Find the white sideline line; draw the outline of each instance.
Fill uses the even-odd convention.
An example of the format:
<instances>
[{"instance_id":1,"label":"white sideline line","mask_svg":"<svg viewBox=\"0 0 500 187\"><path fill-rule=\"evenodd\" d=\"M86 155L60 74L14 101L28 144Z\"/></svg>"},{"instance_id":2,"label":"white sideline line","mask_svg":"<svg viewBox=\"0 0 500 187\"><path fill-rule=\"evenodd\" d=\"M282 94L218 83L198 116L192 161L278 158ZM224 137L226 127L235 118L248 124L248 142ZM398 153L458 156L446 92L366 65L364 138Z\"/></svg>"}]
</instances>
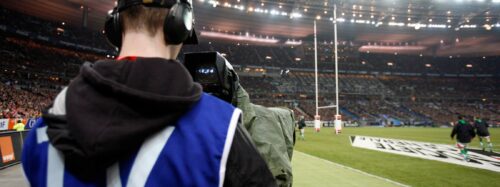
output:
<instances>
[{"instance_id":1,"label":"white sideline line","mask_svg":"<svg viewBox=\"0 0 500 187\"><path fill-rule=\"evenodd\" d=\"M346 166L341 164L337 163L321 158L311 155L298 151L295 150L295 152L299 153L312 158L318 159L330 164L346 169L359 173L376 178L394 184L398 186L407 187L411 187L408 185L406 185L389 179L371 174L363 171Z\"/></svg>"}]
</instances>

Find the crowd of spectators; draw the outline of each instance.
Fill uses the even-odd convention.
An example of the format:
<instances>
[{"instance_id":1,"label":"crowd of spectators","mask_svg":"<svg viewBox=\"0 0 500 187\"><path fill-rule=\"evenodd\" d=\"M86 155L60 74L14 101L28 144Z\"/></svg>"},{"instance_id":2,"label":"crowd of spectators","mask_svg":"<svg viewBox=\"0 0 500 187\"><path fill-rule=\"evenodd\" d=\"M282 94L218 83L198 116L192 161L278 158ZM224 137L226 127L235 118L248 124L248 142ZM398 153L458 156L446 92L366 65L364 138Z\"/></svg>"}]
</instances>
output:
<instances>
[{"instance_id":1,"label":"crowd of spectators","mask_svg":"<svg viewBox=\"0 0 500 187\"><path fill-rule=\"evenodd\" d=\"M73 27L66 23L49 21L45 20L18 12L10 10L0 7L0 25L4 25L22 32L30 32L39 36L44 37L53 38L55 39L96 48L106 50L112 50L112 46L108 45L104 36L101 31L97 31L89 29L79 28Z\"/></svg>"},{"instance_id":2,"label":"crowd of spectators","mask_svg":"<svg viewBox=\"0 0 500 187\"><path fill-rule=\"evenodd\" d=\"M359 54L352 43L348 42L339 45L339 69L344 72L339 75L339 86L341 97L340 103L343 119L352 120L379 121L385 119L397 119L406 124L432 121L439 124L449 124L459 114L489 118L494 123L499 123L499 112L500 80L494 77L443 77L442 74L497 74L500 69L489 64L499 62L500 57L436 57L377 54ZM298 46L276 45L268 46L217 41L206 41L202 39L200 44L195 46L185 46L181 52L218 51L237 67L237 71L241 73L240 82L250 95L252 102L266 106L282 106L294 109L297 115L305 115L310 121L315 115L315 76L310 70L314 68L314 50L311 43L305 42ZM1 109L3 118L38 116L42 108L46 107L57 92L77 74L83 61L95 61L106 56L87 50L70 49L53 43L46 43L24 36L16 36L0 29L0 67ZM59 23L49 22L0 8L0 24L38 34L44 36L110 50L100 32L72 28ZM319 107L336 104L332 99L335 88L334 73L319 72ZM319 70L333 69L332 45L324 41L318 45ZM372 71L388 72L415 72L425 74L434 73L438 76L399 76L369 73ZM334 108L319 110L323 120L334 120ZM286 74L266 73L266 67L275 70L286 70ZM260 67L260 73L253 73L245 70ZM361 74L351 70L368 72ZM469 63L473 67L465 67ZM389 67L388 62L394 63ZM428 68L425 64L432 64Z\"/></svg>"},{"instance_id":3,"label":"crowd of spectators","mask_svg":"<svg viewBox=\"0 0 500 187\"><path fill-rule=\"evenodd\" d=\"M86 60L93 61L101 57L98 55L59 48L44 45L28 40L10 37L0 37L0 56L2 59L0 62L0 80L3 82L12 82L18 85L29 88L35 87L40 88L59 89L64 85L68 84L70 79L78 73L80 65Z\"/></svg>"},{"instance_id":4,"label":"crowd of spectators","mask_svg":"<svg viewBox=\"0 0 500 187\"><path fill-rule=\"evenodd\" d=\"M338 66L340 71L376 72L382 74L385 72L398 73L409 73L432 74L441 76L445 74L497 74L500 70L497 66L492 66L492 64L500 61L500 57L496 56L474 57L439 57L412 55L404 55L365 53L355 52L351 50L352 46L340 46L339 53ZM253 66L268 67L286 69L291 68L314 69L314 52L311 44L306 42L302 45L298 46L285 46L281 45L273 46L249 45L243 45L239 43L225 42L210 42L202 41L202 44L197 46L186 46L183 50L184 52L203 51L207 51L214 50L223 53L231 63L242 66ZM318 70L334 70L334 62L330 44L322 44L318 46Z\"/></svg>"},{"instance_id":5,"label":"crowd of spectators","mask_svg":"<svg viewBox=\"0 0 500 187\"><path fill-rule=\"evenodd\" d=\"M50 104L56 93L52 90L42 89L35 89L27 90L23 89L18 86L11 83L3 84L5 83L0 83L0 88L1 92L0 97L0 119L5 118L25 118L38 117L41 115L41 111Z\"/></svg>"},{"instance_id":6,"label":"crowd of spectators","mask_svg":"<svg viewBox=\"0 0 500 187\"><path fill-rule=\"evenodd\" d=\"M339 76L339 91L344 93L357 94L371 94L375 95L384 94L392 94L376 77L369 75L341 74ZM315 91L315 80L314 73L308 72L290 72L287 77L282 77L276 80L278 86L278 90L283 93L310 93ZM318 89L320 93L330 93L335 91L335 81L333 73L318 73Z\"/></svg>"},{"instance_id":7,"label":"crowd of spectators","mask_svg":"<svg viewBox=\"0 0 500 187\"><path fill-rule=\"evenodd\" d=\"M464 99L471 98L484 98L488 97L493 98L498 98L500 95L500 88L496 85L500 85L500 80L493 78L477 78L473 77L469 78L432 77L418 76L411 77L391 76L379 76L378 79L385 85L399 96L404 97L408 97L413 96L421 98L460 98Z\"/></svg>"},{"instance_id":8,"label":"crowd of spectators","mask_svg":"<svg viewBox=\"0 0 500 187\"><path fill-rule=\"evenodd\" d=\"M0 112L0 119L5 118L27 118L38 117L43 109L49 105L51 101L60 89L69 83L70 79L74 77L78 72L80 67L84 60L93 61L102 57L91 53L81 52L54 47L42 44L29 40L1 35L0 40L0 78Z\"/></svg>"},{"instance_id":9,"label":"crowd of spectators","mask_svg":"<svg viewBox=\"0 0 500 187\"><path fill-rule=\"evenodd\" d=\"M279 93L279 92L273 84L273 79L270 77L264 77L244 76L240 76L239 79L245 90L249 93L263 93L267 94L272 93Z\"/></svg>"},{"instance_id":10,"label":"crowd of spectators","mask_svg":"<svg viewBox=\"0 0 500 187\"><path fill-rule=\"evenodd\" d=\"M496 56L474 57L446 56L442 57L418 55L363 53L356 50L362 45L351 41L339 42L339 70L344 71L396 72L442 74L497 74L500 70L498 66L494 66L490 64L500 61L500 57ZM201 38L200 45L184 47L183 52L202 51L218 51L225 54L229 61L234 64L244 66L256 66L286 68L297 68L314 69L314 45L308 41L302 41L302 45L262 45L239 42L210 41L206 38ZM5 25L18 30L37 34L40 36L91 47L107 51L111 55L117 53L107 43L102 31L95 31L90 29L76 28L70 24L66 24L44 20L0 7L0 25ZM318 69L323 70L333 70L334 64L334 55L332 42L323 41L318 43Z\"/></svg>"},{"instance_id":11,"label":"crowd of spectators","mask_svg":"<svg viewBox=\"0 0 500 187\"><path fill-rule=\"evenodd\" d=\"M498 98L500 90L496 85L500 84L499 80L492 78L451 78L416 76L412 77L398 76L353 75L341 74L339 78L339 85L341 97L340 104L341 108L340 112L345 120L359 120L375 122L387 119L397 120L404 124L439 125L449 125L456 120L457 115L477 116L489 119L494 124L500 123ZM276 105L290 107L302 111L308 120L312 120L316 112L315 106L314 75L308 72L295 72L286 77L280 76L242 77L242 85L251 93L251 97L266 106L272 106ZM333 74L323 74L319 74L320 89L319 106L335 105L334 96L335 84ZM323 120L334 120L335 108L319 110L319 114Z\"/></svg>"},{"instance_id":12,"label":"crowd of spectators","mask_svg":"<svg viewBox=\"0 0 500 187\"><path fill-rule=\"evenodd\" d=\"M358 62L359 61L363 63L372 71L389 72L403 72L416 73L439 74L497 74L500 70L499 66L494 66L493 64L500 62L500 57L496 56L463 57L455 56L430 56L410 55L392 54L360 53Z\"/></svg>"}]
</instances>

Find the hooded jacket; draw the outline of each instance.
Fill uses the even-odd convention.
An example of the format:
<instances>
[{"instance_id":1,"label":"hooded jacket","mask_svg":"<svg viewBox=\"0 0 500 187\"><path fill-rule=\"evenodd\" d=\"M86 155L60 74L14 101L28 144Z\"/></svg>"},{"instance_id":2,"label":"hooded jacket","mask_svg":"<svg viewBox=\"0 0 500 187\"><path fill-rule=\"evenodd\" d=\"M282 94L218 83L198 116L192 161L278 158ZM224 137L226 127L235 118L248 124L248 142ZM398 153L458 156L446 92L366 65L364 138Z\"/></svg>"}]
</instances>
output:
<instances>
[{"instance_id":1,"label":"hooded jacket","mask_svg":"<svg viewBox=\"0 0 500 187\"><path fill-rule=\"evenodd\" d=\"M200 85L193 82L192 78L184 67L177 61L158 58L137 58L133 57L118 61L108 60L99 61L93 64L85 63L81 68L80 73L56 98L52 106L44 112L43 119L47 126L47 133L50 143L64 155L66 169L81 180L91 180L112 164L120 159L130 157L141 146L145 139L176 121L200 100L203 92ZM248 137L248 133L238 124L232 143L226 167L224 186L273 186L275 183L267 166Z\"/></svg>"}]
</instances>

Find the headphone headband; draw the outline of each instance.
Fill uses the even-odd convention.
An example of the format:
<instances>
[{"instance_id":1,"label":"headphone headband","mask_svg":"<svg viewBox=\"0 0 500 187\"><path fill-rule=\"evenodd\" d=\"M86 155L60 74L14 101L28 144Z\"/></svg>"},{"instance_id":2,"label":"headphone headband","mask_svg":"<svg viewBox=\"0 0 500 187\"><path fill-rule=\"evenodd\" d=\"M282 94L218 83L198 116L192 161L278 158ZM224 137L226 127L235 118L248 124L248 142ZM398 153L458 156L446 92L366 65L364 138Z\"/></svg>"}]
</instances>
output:
<instances>
[{"instance_id":1,"label":"headphone headband","mask_svg":"<svg viewBox=\"0 0 500 187\"><path fill-rule=\"evenodd\" d=\"M153 7L170 8L178 2L177 0L119 0L118 3L117 7L117 11L120 12L124 10L133 6L139 5L150 6L148 7ZM183 0L179 0L182 2L187 2L189 1Z\"/></svg>"}]
</instances>

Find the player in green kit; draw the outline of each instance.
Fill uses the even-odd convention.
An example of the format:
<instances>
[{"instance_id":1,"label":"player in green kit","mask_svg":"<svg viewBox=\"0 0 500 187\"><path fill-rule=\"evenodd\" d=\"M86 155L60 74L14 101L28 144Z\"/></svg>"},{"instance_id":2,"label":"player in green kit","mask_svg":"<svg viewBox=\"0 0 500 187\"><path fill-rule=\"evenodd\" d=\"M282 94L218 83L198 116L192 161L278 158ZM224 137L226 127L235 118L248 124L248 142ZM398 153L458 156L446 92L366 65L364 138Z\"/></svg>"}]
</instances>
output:
<instances>
[{"instance_id":1,"label":"player in green kit","mask_svg":"<svg viewBox=\"0 0 500 187\"><path fill-rule=\"evenodd\" d=\"M482 140L485 139L488 145L489 151L491 152L493 151L493 147L492 143L490 139L490 134L488 130L489 125L488 124L486 120L483 120L478 117L475 117L474 126L476 130L476 132L479 138L480 145L483 151L485 151L486 146L484 144Z\"/></svg>"},{"instance_id":2,"label":"player in green kit","mask_svg":"<svg viewBox=\"0 0 500 187\"><path fill-rule=\"evenodd\" d=\"M452 140L456 134L457 136L457 142L456 146L460 149L461 153L463 156L465 161L469 161L469 157L467 152L467 146L475 136L474 128L467 121L463 119L463 116L459 116L458 119L459 119L457 123L454 127L451 134L451 136Z\"/></svg>"}]
</instances>

